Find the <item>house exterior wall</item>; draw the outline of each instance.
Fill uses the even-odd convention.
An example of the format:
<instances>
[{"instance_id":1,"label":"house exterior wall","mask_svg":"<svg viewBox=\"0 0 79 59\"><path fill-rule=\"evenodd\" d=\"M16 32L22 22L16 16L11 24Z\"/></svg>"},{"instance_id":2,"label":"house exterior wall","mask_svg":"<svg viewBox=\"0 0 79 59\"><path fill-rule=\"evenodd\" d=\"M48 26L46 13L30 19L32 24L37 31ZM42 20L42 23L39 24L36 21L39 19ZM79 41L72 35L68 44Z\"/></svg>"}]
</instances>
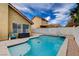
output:
<instances>
[{"instance_id":1,"label":"house exterior wall","mask_svg":"<svg viewBox=\"0 0 79 59\"><path fill-rule=\"evenodd\" d=\"M8 4L6 3L0 3L0 40L7 40L8 38Z\"/></svg>"},{"instance_id":2,"label":"house exterior wall","mask_svg":"<svg viewBox=\"0 0 79 59\"><path fill-rule=\"evenodd\" d=\"M43 20L42 21L42 25L44 25L48 23L47 21Z\"/></svg>"},{"instance_id":3,"label":"house exterior wall","mask_svg":"<svg viewBox=\"0 0 79 59\"><path fill-rule=\"evenodd\" d=\"M31 24L27 21L14 10L10 7L9 8L9 33L13 32L12 24L15 23L20 24L22 28L23 23L24 24L29 25L29 31L31 35ZM21 32L21 34L23 30L22 29L18 32ZM15 33L17 38L18 34L17 36L18 33Z\"/></svg>"},{"instance_id":4,"label":"house exterior wall","mask_svg":"<svg viewBox=\"0 0 79 59\"><path fill-rule=\"evenodd\" d=\"M43 18L37 17L36 17L32 19L32 21L34 24L33 23L32 28L36 29L34 28L40 28L40 25L43 25L48 23L44 20L41 19Z\"/></svg>"},{"instance_id":5,"label":"house exterior wall","mask_svg":"<svg viewBox=\"0 0 79 59\"><path fill-rule=\"evenodd\" d=\"M35 24L32 25L32 28L36 29L34 28L40 28L40 26L42 23L41 19L38 17L36 17L31 21Z\"/></svg>"}]
</instances>

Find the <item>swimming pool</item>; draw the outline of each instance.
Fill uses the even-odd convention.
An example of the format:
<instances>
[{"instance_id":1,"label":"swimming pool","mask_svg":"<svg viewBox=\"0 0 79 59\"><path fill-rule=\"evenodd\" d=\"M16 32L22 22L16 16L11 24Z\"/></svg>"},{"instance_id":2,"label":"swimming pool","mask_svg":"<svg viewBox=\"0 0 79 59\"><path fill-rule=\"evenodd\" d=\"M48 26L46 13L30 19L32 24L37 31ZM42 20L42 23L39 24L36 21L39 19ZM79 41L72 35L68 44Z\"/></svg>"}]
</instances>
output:
<instances>
[{"instance_id":1,"label":"swimming pool","mask_svg":"<svg viewBox=\"0 0 79 59\"><path fill-rule=\"evenodd\" d=\"M23 43L11 46L8 47L8 49L11 55L18 56L56 56L59 50L65 39L66 38L62 36L58 36L46 35L42 35L38 37L31 38L27 41Z\"/></svg>"}]
</instances>

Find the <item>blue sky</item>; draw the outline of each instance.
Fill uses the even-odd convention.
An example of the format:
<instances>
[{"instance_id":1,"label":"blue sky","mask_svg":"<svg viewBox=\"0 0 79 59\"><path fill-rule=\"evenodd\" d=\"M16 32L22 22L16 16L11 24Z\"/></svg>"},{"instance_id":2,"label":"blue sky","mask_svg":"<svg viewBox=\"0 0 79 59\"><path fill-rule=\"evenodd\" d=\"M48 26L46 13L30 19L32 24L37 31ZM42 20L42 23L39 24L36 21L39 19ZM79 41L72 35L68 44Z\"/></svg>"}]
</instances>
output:
<instances>
[{"instance_id":1,"label":"blue sky","mask_svg":"<svg viewBox=\"0 0 79 59\"><path fill-rule=\"evenodd\" d=\"M71 16L69 15L72 9L73 11L75 7L76 8L77 5L74 3L13 3L13 7L14 6L19 10L27 17L28 17L31 21L34 16L38 16L45 19L49 21L48 23L51 24L60 24L61 26L65 26L71 18Z\"/></svg>"}]
</instances>

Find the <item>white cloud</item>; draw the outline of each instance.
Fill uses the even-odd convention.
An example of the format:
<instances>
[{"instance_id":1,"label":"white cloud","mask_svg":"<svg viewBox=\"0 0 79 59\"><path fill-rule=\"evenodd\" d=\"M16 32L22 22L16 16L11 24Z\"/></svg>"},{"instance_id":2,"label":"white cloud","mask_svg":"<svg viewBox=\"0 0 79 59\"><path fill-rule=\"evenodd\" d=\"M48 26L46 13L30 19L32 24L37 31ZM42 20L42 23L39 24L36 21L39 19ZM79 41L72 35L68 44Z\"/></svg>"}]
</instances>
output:
<instances>
[{"instance_id":1,"label":"white cloud","mask_svg":"<svg viewBox=\"0 0 79 59\"><path fill-rule=\"evenodd\" d=\"M49 16L45 18L47 21L48 21L52 18Z\"/></svg>"},{"instance_id":2,"label":"white cloud","mask_svg":"<svg viewBox=\"0 0 79 59\"><path fill-rule=\"evenodd\" d=\"M73 6L75 5L73 4L64 4L62 8L56 9L52 12L59 12L54 14L55 16L56 14L56 18L51 20L50 23L50 24L54 23L52 24L62 24L60 25L65 26L67 23L71 18L69 15L71 7L72 8L75 8ZM61 22L64 21L66 22ZM65 14L66 13L68 14Z\"/></svg>"},{"instance_id":3,"label":"white cloud","mask_svg":"<svg viewBox=\"0 0 79 59\"><path fill-rule=\"evenodd\" d=\"M56 9L52 12L59 12L63 14L65 12L70 12L71 7L72 8L75 8L76 6L76 5L72 3L68 4L67 3L62 5L64 6L57 9ZM75 5L75 6L74 7L74 5Z\"/></svg>"},{"instance_id":4,"label":"white cloud","mask_svg":"<svg viewBox=\"0 0 79 59\"><path fill-rule=\"evenodd\" d=\"M19 10L28 12L32 13L32 11L28 8L18 3L12 3L13 7L14 6Z\"/></svg>"},{"instance_id":5,"label":"white cloud","mask_svg":"<svg viewBox=\"0 0 79 59\"><path fill-rule=\"evenodd\" d=\"M25 6L29 6L33 8L34 9L40 10L38 9L43 10L49 10L52 6L53 5L55 4L45 3L26 3Z\"/></svg>"},{"instance_id":6,"label":"white cloud","mask_svg":"<svg viewBox=\"0 0 79 59\"><path fill-rule=\"evenodd\" d=\"M62 14L58 13L54 15L56 15L56 18L51 20L50 23L50 24L54 23L52 24L57 24L58 23L59 24L62 20L66 20L63 18L67 17Z\"/></svg>"},{"instance_id":7,"label":"white cloud","mask_svg":"<svg viewBox=\"0 0 79 59\"><path fill-rule=\"evenodd\" d=\"M51 24L59 24L59 21L55 20L52 20L48 23Z\"/></svg>"},{"instance_id":8,"label":"white cloud","mask_svg":"<svg viewBox=\"0 0 79 59\"><path fill-rule=\"evenodd\" d=\"M54 19L60 20L66 16L62 16L64 15L59 13L54 15L56 15L56 18Z\"/></svg>"},{"instance_id":9,"label":"white cloud","mask_svg":"<svg viewBox=\"0 0 79 59\"><path fill-rule=\"evenodd\" d=\"M48 23L50 24L60 24L61 26L65 26L71 18L71 16L62 16L62 14L59 18L59 15L57 18L53 19ZM62 22L63 21L65 22Z\"/></svg>"}]
</instances>

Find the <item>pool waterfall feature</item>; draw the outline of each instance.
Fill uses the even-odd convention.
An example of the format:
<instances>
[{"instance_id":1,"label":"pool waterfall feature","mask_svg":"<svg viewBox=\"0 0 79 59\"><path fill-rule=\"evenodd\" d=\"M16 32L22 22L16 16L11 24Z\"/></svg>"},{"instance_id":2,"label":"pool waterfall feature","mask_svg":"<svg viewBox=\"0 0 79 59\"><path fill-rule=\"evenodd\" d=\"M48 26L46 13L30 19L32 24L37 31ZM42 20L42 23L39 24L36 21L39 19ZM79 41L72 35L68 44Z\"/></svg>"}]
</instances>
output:
<instances>
[{"instance_id":1,"label":"pool waterfall feature","mask_svg":"<svg viewBox=\"0 0 79 59\"><path fill-rule=\"evenodd\" d=\"M38 37L31 38L27 41L20 44L15 45L11 46L8 47L8 49L11 55L16 56L56 56L60 48L64 41L65 37L61 36L57 36L47 35L42 35Z\"/></svg>"}]
</instances>

